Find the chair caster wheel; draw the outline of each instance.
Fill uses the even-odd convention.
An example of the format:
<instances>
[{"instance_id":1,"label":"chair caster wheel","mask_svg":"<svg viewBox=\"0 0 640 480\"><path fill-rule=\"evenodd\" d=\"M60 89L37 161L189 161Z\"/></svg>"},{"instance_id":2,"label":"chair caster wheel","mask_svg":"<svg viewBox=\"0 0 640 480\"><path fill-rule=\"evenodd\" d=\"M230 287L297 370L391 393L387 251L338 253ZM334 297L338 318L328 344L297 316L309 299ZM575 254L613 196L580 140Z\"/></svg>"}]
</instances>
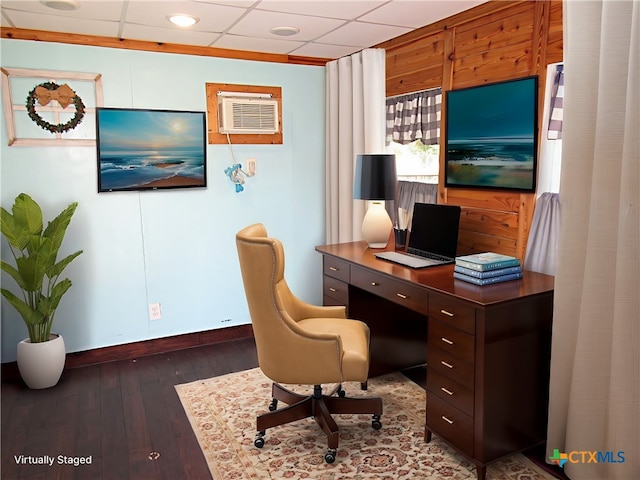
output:
<instances>
[{"instance_id":1,"label":"chair caster wheel","mask_svg":"<svg viewBox=\"0 0 640 480\"><path fill-rule=\"evenodd\" d=\"M257 448L263 448L265 443L264 436L265 432L258 432L254 441L254 446Z\"/></svg>"},{"instance_id":2,"label":"chair caster wheel","mask_svg":"<svg viewBox=\"0 0 640 480\"><path fill-rule=\"evenodd\" d=\"M270 412L271 411L275 411L277 408L278 400L274 398L271 403L270 403L268 408Z\"/></svg>"},{"instance_id":3,"label":"chair caster wheel","mask_svg":"<svg viewBox=\"0 0 640 480\"><path fill-rule=\"evenodd\" d=\"M379 430L381 429L382 425L380 421L380 416L378 415L374 415L373 417L372 424L372 428L375 430Z\"/></svg>"},{"instance_id":4,"label":"chair caster wheel","mask_svg":"<svg viewBox=\"0 0 640 480\"><path fill-rule=\"evenodd\" d=\"M330 450L325 454L324 459L326 463L331 464L335 462L336 458L336 450Z\"/></svg>"}]
</instances>

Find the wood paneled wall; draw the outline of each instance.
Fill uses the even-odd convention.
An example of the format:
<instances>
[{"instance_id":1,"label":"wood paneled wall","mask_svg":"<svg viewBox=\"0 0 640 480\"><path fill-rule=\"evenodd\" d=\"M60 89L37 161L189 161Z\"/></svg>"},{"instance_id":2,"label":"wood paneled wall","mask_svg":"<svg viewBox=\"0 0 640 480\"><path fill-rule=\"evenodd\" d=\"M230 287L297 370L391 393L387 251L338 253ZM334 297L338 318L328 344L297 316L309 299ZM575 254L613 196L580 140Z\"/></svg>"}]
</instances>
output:
<instances>
[{"instance_id":1,"label":"wood paneled wall","mask_svg":"<svg viewBox=\"0 0 640 480\"><path fill-rule=\"evenodd\" d=\"M524 1L511 1L493 0L479 6L378 45L386 50L386 96L398 95L441 86L444 91L532 75L539 75L539 111L542 118L547 64L563 61L562 0ZM525 194L500 191L455 188L444 188L444 110L443 108L441 135L440 177L438 193L438 203L460 205L462 209L458 254L491 251L512 255L524 260L526 245L535 205L535 194Z\"/></svg>"}]
</instances>

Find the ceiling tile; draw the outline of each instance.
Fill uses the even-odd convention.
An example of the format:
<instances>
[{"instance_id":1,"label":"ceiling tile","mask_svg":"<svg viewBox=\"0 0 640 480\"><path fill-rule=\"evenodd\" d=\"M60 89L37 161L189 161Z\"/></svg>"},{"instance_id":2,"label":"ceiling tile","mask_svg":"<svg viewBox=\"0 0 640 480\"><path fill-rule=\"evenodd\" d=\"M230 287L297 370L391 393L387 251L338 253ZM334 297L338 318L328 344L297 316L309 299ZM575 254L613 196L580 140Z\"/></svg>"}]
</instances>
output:
<instances>
[{"instance_id":1,"label":"ceiling tile","mask_svg":"<svg viewBox=\"0 0 640 480\"><path fill-rule=\"evenodd\" d=\"M9 1L3 0L2 5L3 11L11 9L26 12L31 12L46 15L51 15L51 18L65 17L100 20L119 21L124 5L123 0L103 1L88 1L77 0L81 5L79 9L70 11L58 10L47 7L37 0L11 0ZM57 24L57 19L53 22Z\"/></svg>"},{"instance_id":2,"label":"ceiling tile","mask_svg":"<svg viewBox=\"0 0 640 480\"><path fill-rule=\"evenodd\" d=\"M142 40L163 43L171 43L192 45L201 46L208 46L216 39L219 34L215 33L201 32L189 30L189 31L167 28L152 27L141 25L125 23L122 33L122 37L127 39Z\"/></svg>"},{"instance_id":3,"label":"ceiling tile","mask_svg":"<svg viewBox=\"0 0 640 480\"><path fill-rule=\"evenodd\" d=\"M126 14L126 21L130 23L167 28L173 28L188 32L193 30L215 32L221 33L227 29L239 18L244 14L245 10L241 8L216 5L206 3L181 1L167 1L159 2L157 7L149 8L148 2L137 1L129 3ZM170 23L166 16L177 13L188 14L199 17L199 22L188 28L180 28Z\"/></svg>"},{"instance_id":4,"label":"ceiling tile","mask_svg":"<svg viewBox=\"0 0 640 480\"><path fill-rule=\"evenodd\" d=\"M352 22L344 26L317 39L318 43L325 43L337 45L345 45L365 47L371 46L411 31L409 28L376 24L359 22Z\"/></svg>"},{"instance_id":5,"label":"ceiling tile","mask_svg":"<svg viewBox=\"0 0 640 480\"><path fill-rule=\"evenodd\" d=\"M395 0L359 18L360 21L394 25L416 28L436 22L443 18L450 16L482 3L487 0Z\"/></svg>"},{"instance_id":6,"label":"ceiling tile","mask_svg":"<svg viewBox=\"0 0 640 480\"><path fill-rule=\"evenodd\" d=\"M52 16L35 13L31 13L14 11L10 15L10 19L16 28L22 28L49 31L53 31L86 35L93 35L114 37L118 37L118 32L119 22L115 21L108 21L85 19L78 21L78 19L64 16L57 16L52 22Z\"/></svg>"},{"instance_id":7,"label":"ceiling tile","mask_svg":"<svg viewBox=\"0 0 640 480\"><path fill-rule=\"evenodd\" d=\"M274 38L274 35L270 33L269 29L273 27L291 26L300 28L300 33L287 38L292 40L305 41L310 41L344 24L343 20L323 18L263 11L252 10L234 26L229 31L229 33L240 35L267 38Z\"/></svg>"},{"instance_id":8,"label":"ceiling tile","mask_svg":"<svg viewBox=\"0 0 640 480\"><path fill-rule=\"evenodd\" d=\"M224 35L212 45L213 47L240 50L251 50L255 49L255 38L236 35ZM286 54L305 44L303 42L291 41L275 39L261 39L260 42L262 52L271 53Z\"/></svg>"},{"instance_id":9,"label":"ceiling tile","mask_svg":"<svg viewBox=\"0 0 640 480\"><path fill-rule=\"evenodd\" d=\"M263 0L255 7L260 10L266 10L278 12L298 14L342 19L346 20L356 18L386 3L385 1L339 1L339 8L336 8L338 3L336 0L330 0L318 1L314 0L296 1Z\"/></svg>"},{"instance_id":10,"label":"ceiling tile","mask_svg":"<svg viewBox=\"0 0 640 480\"><path fill-rule=\"evenodd\" d=\"M361 50L362 49L358 47L321 44L313 42L315 43L308 43L289 53L293 55L333 59L340 58L351 54Z\"/></svg>"}]
</instances>

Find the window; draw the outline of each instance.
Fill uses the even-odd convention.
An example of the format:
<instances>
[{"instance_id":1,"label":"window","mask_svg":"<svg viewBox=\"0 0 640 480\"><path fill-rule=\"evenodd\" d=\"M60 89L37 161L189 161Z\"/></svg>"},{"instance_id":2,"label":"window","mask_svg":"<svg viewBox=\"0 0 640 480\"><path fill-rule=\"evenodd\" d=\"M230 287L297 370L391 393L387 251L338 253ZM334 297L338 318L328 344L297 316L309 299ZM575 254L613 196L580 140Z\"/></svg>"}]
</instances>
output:
<instances>
[{"instance_id":1,"label":"window","mask_svg":"<svg viewBox=\"0 0 640 480\"><path fill-rule=\"evenodd\" d=\"M404 145L395 142L391 142L387 147L387 152L396 154L396 164L398 179L401 180L437 184L439 172L439 145L424 145L421 140L417 140L408 144Z\"/></svg>"},{"instance_id":2,"label":"window","mask_svg":"<svg viewBox=\"0 0 640 480\"><path fill-rule=\"evenodd\" d=\"M441 88L436 88L419 92L387 98L386 103L387 113L386 117L387 123L386 139L387 143L387 152L396 154L396 163L399 180L438 184L439 162L439 143L442 97Z\"/></svg>"}]
</instances>

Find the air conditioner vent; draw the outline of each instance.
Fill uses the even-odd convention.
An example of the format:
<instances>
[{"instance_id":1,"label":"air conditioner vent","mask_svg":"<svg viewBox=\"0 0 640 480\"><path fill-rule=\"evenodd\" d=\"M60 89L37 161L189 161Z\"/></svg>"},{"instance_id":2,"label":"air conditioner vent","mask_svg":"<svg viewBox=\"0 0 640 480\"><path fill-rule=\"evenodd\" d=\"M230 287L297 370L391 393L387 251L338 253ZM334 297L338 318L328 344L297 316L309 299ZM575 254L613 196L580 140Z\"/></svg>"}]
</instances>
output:
<instances>
[{"instance_id":1,"label":"air conditioner vent","mask_svg":"<svg viewBox=\"0 0 640 480\"><path fill-rule=\"evenodd\" d=\"M278 117L278 103L276 99L250 98L218 97L219 111L219 132L233 134L273 134L279 132Z\"/></svg>"}]
</instances>

